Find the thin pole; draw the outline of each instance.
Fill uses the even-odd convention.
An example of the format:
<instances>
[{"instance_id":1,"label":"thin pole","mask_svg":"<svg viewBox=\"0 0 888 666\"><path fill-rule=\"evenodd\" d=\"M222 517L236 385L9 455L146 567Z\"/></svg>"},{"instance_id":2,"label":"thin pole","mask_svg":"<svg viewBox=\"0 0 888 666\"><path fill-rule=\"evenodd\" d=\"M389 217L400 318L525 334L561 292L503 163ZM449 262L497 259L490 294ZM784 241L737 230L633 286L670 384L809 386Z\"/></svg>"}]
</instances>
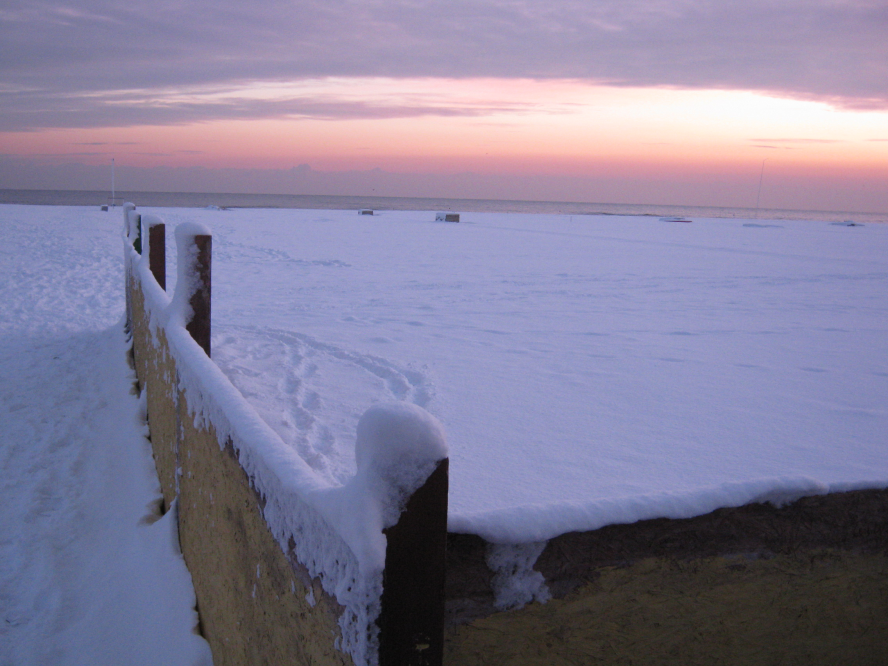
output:
<instances>
[{"instance_id":1,"label":"thin pole","mask_svg":"<svg viewBox=\"0 0 888 666\"><path fill-rule=\"evenodd\" d=\"M755 219L758 219L760 198L762 187L765 162L768 158L764 158L762 162L760 177L760 181L758 189L757 199L756 204Z\"/></svg>"},{"instance_id":2,"label":"thin pole","mask_svg":"<svg viewBox=\"0 0 888 666\"><path fill-rule=\"evenodd\" d=\"M112 194L111 202L112 208L115 204L116 197L115 186L115 160L116 159L112 158L111 180Z\"/></svg>"}]
</instances>

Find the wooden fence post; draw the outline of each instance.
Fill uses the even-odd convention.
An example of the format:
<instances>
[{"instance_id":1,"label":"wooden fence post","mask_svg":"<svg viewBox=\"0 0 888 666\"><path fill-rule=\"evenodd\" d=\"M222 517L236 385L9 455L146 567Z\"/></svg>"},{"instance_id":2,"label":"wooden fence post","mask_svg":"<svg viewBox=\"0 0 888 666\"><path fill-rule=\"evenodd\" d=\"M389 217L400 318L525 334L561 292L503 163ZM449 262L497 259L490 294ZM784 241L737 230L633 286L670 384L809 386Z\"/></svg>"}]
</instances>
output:
<instances>
[{"instance_id":1,"label":"wooden fence post","mask_svg":"<svg viewBox=\"0 0 888 666\"><path fill-rule=\"evenodd\" d=\"M163 290L166 290L166 275L165 226L162 222L149 227L148 237L149 239L149 267L156 281Z\"/></svg>"},{"instance_id":2,"label":"wooden fence post","mask_svg":"<svg viewBox=\"0 0 888 666\"><path fill-rule=\"evenodd\" d=\"M129 334L132 330L132 305L131 301L132 281L133 277L132 274L133 268L128 245L133 243L132 227L135 208L134 204L130 203L124 203L123 210L124 228L123 228L125 243L124 256L125 272L124 270L125 290L126 314L125 331Z\"/></svg>"},{"instance_id":3,"label":"wooden fence post","mask_svg":"<svg viewBox=\"0 0 888 666\"><path fill-rule=\"evenodd\" d=\"M380 628L379 666L441 666L443 659L443 648L448 484L448 458L439 462L435 470L409 500L396 525L383 531L387 539L386 558L383 579L382 609L377 623Z\"/></svg>"},{"instance_id":4,"label":"wooden fence post","mask_svg":"<svg viewBox=\"0 0 888 666\"><path fill-rule=\"evenodd\" d=\"M207 234L193 235L193 241L195 249L190 255L193 259L193 264L189 269L194 278L193 291L188 300L193 312L192 318L186 325L186 329L192 337L204 350L207 356L211 355L210 337L211 333L211 276L212 236Z\"/></svg>"},{"instance_id":5,"label":"wooden fence post","mask_svg":"<svg viewBox=\"0 0 888 666\"><path fill-rule=\"evenodd\" d=\"M136 232L136 236L133 242L133 246L137 253L141 255L142 253L142 235L141 214L135 213L133 215L134 220L134 224Z\"/></svg>"},{"instance_id":6,"label":"wooden fence post","mask_svg":"<svg viewBox=\"0 0 888 666\"><path fill-rule=\"evenodd\" d=\"M129 241L129 210L125 205L124 212L124 273L125 311L126 315L125 324L125 332L130 333L132 329L132 313L131 294L132 268L129 249L126 245Z\"/></svg>"}]
</instances>

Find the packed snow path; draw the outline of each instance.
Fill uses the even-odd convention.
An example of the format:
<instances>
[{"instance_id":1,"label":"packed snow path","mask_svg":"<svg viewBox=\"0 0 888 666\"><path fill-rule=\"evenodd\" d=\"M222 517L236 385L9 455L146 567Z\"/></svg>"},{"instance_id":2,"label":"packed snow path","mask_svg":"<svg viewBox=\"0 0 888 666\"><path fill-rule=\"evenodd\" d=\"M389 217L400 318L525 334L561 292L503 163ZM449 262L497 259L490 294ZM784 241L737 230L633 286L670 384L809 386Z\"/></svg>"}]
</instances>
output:
<instances>
[{"instance_id":1,"label":"packed snow path","mask_svg":"<svg viewBox=\"0 0 888 666\"><path fill-rule=\"evenodd\" d=\"M4 241L0 254L0 457L3 504L0 521L0 665L43 664L211 664L208 646L194 631L196 618L191 580L178 549L173 513L158 517L159 488L138 398L132 390L134 376L126 362L123 322L122 266L118 215L93 218L84 212L80 222L59 216L63 209L41 208L41 219L16 213L28 209L13 207L0 211Z\"/></svg>"}]
</instances>

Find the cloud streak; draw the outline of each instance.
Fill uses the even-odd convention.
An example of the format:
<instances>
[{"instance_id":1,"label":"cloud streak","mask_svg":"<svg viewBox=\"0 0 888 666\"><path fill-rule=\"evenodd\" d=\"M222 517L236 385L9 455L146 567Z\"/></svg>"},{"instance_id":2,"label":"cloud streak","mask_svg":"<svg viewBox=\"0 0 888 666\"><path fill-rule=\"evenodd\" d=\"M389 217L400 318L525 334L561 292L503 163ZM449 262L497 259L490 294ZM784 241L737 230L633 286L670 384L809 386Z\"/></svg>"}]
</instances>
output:
<instances>
[{"instance_id":1,"label":"cloud streak","mask_svg":"<svg viewBox=\"0 0 888 666\"><path fill-rule=\"evenodd\" d=\"M794 144L828 144L843 143L843 140L835 139L802 138L801 138L753 138L751 142L771 143Z\"/></svg>"},{"instance_id":2,"label":"cloud streak","mask_svg":"<svg viewBox=\"0 0 888 666\"><path fill-rule=\"evenodd\" d=\"M270 95L255 96L256 86L231 90L115 90L102 93L56 93L50 92L0 93L0 131L17 131L53 127L89 128L153 125L177 125L218 120L242 120L280 118L335 120L411 118L425 116L452 117L477 117L503 113L510 114L526 112L533 107L531 102L501 102L486 100L459 100L440 95L403 94L399 96L368 93L366 98L360 100L353 94L343 94L339 83L340 92L328 92L308 89L294 94L273 86L278 91Z\"/></svg>"},{"instance_id":3,"label":"cloud streak","mask_svg":"<svg viewBox=\"0 0 888 666\"><path fill-rule=\"evenodd\" d=\"M167 92L215 87L233 91L255 80L287 82L328 77L577 79L620 86L655 86L757 90L862 109L888 109L888 4L869 0L521 0L267 0L256 4L233 0L134 0L124 5L113 0L46 1L12 0L0 13L0 38L5 56L0 61L0 129L181 124L201 119L297 116L339 118L468 113L466 108L364 103L356 100L320 98L182 100ZM133 91L154 91L156 99L136 105Z\"/></svg>"}]
</instances>

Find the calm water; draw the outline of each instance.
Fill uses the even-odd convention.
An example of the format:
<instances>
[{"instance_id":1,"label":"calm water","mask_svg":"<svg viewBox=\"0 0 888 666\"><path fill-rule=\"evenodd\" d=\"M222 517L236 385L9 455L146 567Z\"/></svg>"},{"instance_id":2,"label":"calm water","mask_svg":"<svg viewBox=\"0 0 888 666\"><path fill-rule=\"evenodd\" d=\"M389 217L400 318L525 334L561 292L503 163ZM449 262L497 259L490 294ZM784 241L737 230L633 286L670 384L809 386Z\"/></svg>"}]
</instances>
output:
<instances>
[{"instance_id":1,"label":"calm water","mask_svg":"<svg viewBox=\"0 0 888 666\"><path fill-rule=\"evenodd\" d=\"M741 208L630 204L431 198L376 197L305 195L133 192L120 192L115 202L119 205L124 201L131 201L138 206L201 208L211 206L226 208L352 209L445 211L591 215L596 214L715 218L823 220L833 222L852 220L858 222L887 222L887 213L862 213ZM0 203L40 205L72 205L97 206L110 203L109 192L97 191L23 190L0 190Z\"/></svg>"}]
</instances>

